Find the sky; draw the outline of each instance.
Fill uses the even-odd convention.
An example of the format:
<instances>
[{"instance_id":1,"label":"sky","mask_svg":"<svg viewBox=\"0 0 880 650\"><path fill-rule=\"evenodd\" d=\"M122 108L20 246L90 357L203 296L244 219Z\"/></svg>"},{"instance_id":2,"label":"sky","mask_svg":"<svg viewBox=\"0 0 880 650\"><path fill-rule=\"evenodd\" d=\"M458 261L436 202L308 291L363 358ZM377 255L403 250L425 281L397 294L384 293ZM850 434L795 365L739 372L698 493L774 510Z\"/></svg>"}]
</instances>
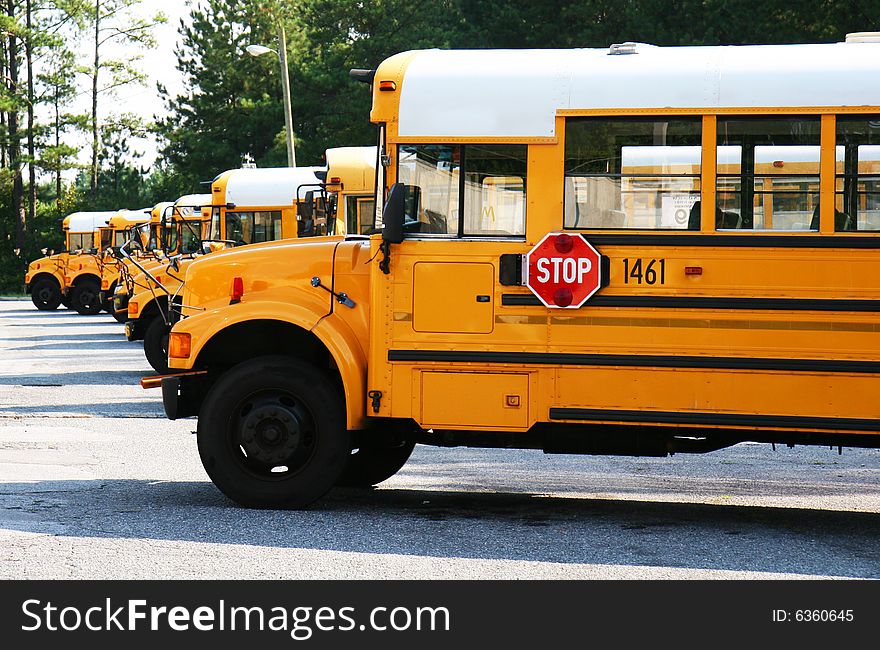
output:
<instances>
[{"instance_id":1,"label":"sky","mask_svg":"<svg viewBox=\"0 0 880 650\"><path fill-rule=\"evenodd\" d=\"M173 96L183 90L183 79L176 67L175 49L180 39L178 29L181 19L189 21L191 0L144 0L134 13L139 16L149 17L160 11L167 16L167 22L157 27L154 33L158 44L156 48L144 53L144 58L139 64L147 75L146 85L133 84L117 90L114 98L106 97L99 102L99 122L111 112L130 112L139 115L146 121L151 121L167 112L158 92L157 83L161 82ZM153 137L132 141L132 148L144 155L139 161L140 166L151 166L157 158L157 143ZM72 108L77 112L87 112L91 111L90 80L81 78L82 91ZM74 144L81 147L80 162L88 164L90 157L90 136L82 134ZM104 56L109 59L124 56L126 47L112 43L107 46ZM87 62L91 56L88 40L80 44L80 54ZM76 176L75 170L70 176Z\"/></svg>"}]
</instances>

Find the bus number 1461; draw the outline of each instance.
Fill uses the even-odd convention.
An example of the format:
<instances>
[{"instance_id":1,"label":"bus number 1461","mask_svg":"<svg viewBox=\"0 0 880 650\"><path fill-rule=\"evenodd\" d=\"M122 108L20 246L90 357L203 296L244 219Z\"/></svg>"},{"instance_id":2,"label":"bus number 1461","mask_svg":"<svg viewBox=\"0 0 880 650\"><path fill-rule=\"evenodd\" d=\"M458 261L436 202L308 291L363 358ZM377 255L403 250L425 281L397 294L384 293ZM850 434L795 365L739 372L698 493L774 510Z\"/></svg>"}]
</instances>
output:
<instances>
[{"instance_id":1,"label":"bus number 1461","mask_svg":"<svg viewBox=\"0 0 880 650\"><path fill-rule=\"evenodd\" d=\"M625 284L645 284L650 285L661 284L665 284L665 268L666 264L665 259L660 259L624 258L624 280Z\"/></svg>"}]
</instances>

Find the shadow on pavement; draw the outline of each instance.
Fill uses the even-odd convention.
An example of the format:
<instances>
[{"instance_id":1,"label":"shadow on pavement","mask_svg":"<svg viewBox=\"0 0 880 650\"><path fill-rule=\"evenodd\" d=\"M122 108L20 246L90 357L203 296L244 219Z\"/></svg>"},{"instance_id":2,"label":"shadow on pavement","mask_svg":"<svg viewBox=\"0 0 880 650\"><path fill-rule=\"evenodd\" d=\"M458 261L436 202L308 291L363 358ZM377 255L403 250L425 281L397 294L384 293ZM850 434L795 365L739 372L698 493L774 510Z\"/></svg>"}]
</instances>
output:
<instances>
[{"instance_id":1,"label":"shadow on pavement","mask_svg":"<svg viewBox=\"0 0 880 650\"><path fill-rule=\"evenodd\" d=\"M148 539L438 557L772 572L880 578L880 556L876 551L876 540L880 538L880 514L782 508L547 497L533 494L449 492L399 489L335 490L308 511L247 510L234 506L208 482L162 482L138 480L87 480L0 484L0 526L8 529L80 537Z\"/></svg>"}]
</instances>

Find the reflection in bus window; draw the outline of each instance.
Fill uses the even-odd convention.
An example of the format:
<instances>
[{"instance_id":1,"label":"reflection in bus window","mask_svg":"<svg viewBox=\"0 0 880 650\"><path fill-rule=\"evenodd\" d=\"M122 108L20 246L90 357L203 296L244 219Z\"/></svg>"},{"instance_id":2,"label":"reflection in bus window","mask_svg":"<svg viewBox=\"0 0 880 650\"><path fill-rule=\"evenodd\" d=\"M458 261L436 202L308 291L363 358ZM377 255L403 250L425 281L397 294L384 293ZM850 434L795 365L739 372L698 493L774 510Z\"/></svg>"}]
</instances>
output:
<instances>
[{"instance_id":1,"label":"reflection in bus window","mask_svg":"<svg viewBox=\"0 0 880 650\"><path fill-rule=\"evenodd\" d=\"M68 238L68 251L73 252L80 250L88 250L93 248L94 235L91 233L69 233Z\"/></svg>"},{"instance_id":2,"label":"reflection in bus window","mask_svg":"<svg viewBox=\"0 0 880 650\"><path fill-rule=\"evenodd\" d=\"M256 211L258 212L226 212L226 227L227 239L233 240L238 245L243 245L277 240L281 238L281 212Z\"/></svg>"},{"instance_id":3,"label":"reflection in bus window","mask_svg":"<svg viewBox=\"0 0 880 650\"><path fill-rule=\"evenodd\" d=\"M565 228L699 229L699 220L689 218L700 197L701 143L701 118L647 119L570 118L566 121L565 144Z\"/></svg>"},{"instance_id":4,"label":"reflection in bus window","mask_svg":"<svg viewBox=\"0 0 880 650\"><path fill-rule=\"evenodd\" d=\"M200 230L201 226L200 222L196 221L190 221L178 224L179 234L178 240L180 243L178 252L184 254L190 254L198 252L201 248Z\"/></svg>"},{"instance_id":5,"label":"reflection in bus window","mask_svg":"<svg viewBox=\"0 0 880 650\"><path fill-rule=\"evenodd\" d=\"M717 124L718 141L717 158L717 204L716 225L719 229L791 230L818 230L820 143L820 125L818 117L775 118L719 118Z\"/></svg>"},{"instance_id":6,"label":"reflection in bus window","mask_svg":"<svg viewBox=\"0 0 880 650\"><path fill-rule=\"evenodd\" d=\"M835 185L835 231L853 230L872 231L880 230L880 116L837 116L836 174Z\"/></svg>"},{"instance_id":7,"label":"reflection in bus window","mask_svg":"<svg viewBox=\"0 0 880 650\"><path fill-rule=\"evenodd\" d=\"M411 188L411 196L414 200L407 204L415 204L410 213L406 215L407 221L417 221L421 223L417 231L424 234L458 234L459 200L459 170L461 159L461 147L456 145L401 145L399 149L399 161L398 180Z\"/></svg>"},{"instance_id":8,"label":"reflection in bus window","mask_svg":"<svg viewBox=\"0 0 880 650\"><path fill-rule=\"evenodd\" d=\"M527 151L524 145L469 145L465 147L464 204L464 235L502 236L521 235L525 234L525 184L527 163L526 159Z\"/></svg>"},{"instance_id":9,"label":"reflection in bus window","mask_svg":"<svg viewBox=\"0 0 880 650\"><path fill-rule=\"evenodd\" d=\"M372 196L350 196L346 197L346 223L347 233L352 234L371 234L376 230L375 223L375 198Z\"/></svg>"},{"instance_id":10,"label":"reflection in bus window","mask_svg":"<svg viewBox=\"0 0 880 650\"><path fill-rule=\"evenodd\" d=\"M453 145L403 145L399 147L398 180L408 186L408 231L426 234L440 234L458 236L522 236L525 231L525 186L527 162L527 147L523 145L474 144L465 146ZM459 218L461 213L465 214L463 222Z\"/></svg>"}]
</instances>

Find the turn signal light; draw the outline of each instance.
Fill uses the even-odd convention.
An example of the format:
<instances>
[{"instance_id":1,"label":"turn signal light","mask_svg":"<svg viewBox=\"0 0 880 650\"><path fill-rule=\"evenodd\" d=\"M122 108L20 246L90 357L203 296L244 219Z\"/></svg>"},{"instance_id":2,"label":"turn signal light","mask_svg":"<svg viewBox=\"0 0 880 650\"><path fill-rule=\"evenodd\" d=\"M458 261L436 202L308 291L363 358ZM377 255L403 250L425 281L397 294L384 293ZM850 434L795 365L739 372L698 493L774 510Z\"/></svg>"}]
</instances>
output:
<instances>
[{"instance_id":1,"label":"turn signal light","mask_svg":"<svg viewBox=\"0 0 880 650\"><path fill-rule=\"evenodd\" d=\"M243 277L237 276L232 279L232 283L231 287L230 294L231 303L235 303L240 302L244 292Z\"/></svg>"},{"instance_id":2,"label":"turn signal light","mask_svg":"<svg viewBox=\"0 0 880 650\"><path fill-rule=\"evenodd\" d=\"M136 318L138 314L139 310L139 306L137 302L129 302L127 307L128 313L129 318Z\"/></svg>"},{"instance_id":3,"label":"turn signal light","mask_svg":"<svg viewBox=\"0 0 880 650\"><path fill-rule=\"evenodd\" d=\"M108 290L109 288L109 284L110 284L108 280L102 280L101 285L101 289L104 290Z\"/></svg>"},{"instance_id":4,"label":"turn signal light","mask_svg":"<svg viewBox=\"0 0 880 650\"><path fill-rule=\"evenodd\" d=\"M170 358L184 359L189 358L191 351L191 337L190 333L171 331L169 338L168 349Z\"/></svg>"},{"instance_id":5,"label":"turn signal light","mask_svg":"<svg viewBox=\"0 0 880 650\"><path fill-rule=\"evenodd\" d=\"M380 81L379 88L380 91L396 91L396 82L388 80L384 81Z\"/></svg>"}]
</instances>

